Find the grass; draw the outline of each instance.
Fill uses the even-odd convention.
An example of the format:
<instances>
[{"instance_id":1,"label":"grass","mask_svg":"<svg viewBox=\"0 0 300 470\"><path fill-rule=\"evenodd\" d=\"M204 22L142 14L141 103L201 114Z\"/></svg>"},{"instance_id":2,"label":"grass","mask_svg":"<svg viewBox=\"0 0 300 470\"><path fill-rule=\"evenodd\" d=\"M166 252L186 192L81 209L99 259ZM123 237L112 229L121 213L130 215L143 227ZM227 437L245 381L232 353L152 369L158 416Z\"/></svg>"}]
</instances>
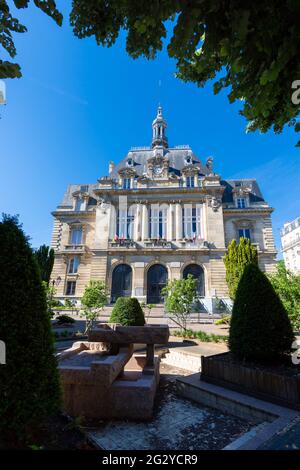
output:
<instances>
[{"instance_id":1,"label":"grass","mask_svg":"<svg viewBox=\"0 0 300 470\"><path fill-rule=\"evenodd\" d=\"M177 336L190 339L197 339L203 342L215 342L213 343L226 342L227 338L221 335L211 334L207 333L203 331L194 331L190 329L188 329L184 331L183 330L175 331L173 336Z\"/></svg>"}]
</instances>

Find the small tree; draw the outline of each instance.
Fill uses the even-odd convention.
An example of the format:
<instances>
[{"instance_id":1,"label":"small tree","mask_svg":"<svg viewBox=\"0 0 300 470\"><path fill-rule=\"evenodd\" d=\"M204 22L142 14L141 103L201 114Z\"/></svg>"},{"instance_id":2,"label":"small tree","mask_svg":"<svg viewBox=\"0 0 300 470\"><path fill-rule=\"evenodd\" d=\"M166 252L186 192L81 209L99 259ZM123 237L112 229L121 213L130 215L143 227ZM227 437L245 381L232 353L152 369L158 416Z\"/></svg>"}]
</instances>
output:
<instances>
[{"instance_id":1,"label":"small tree","mask_svg":"<svg viewBox=\"0 0 300 470\"><path fill-rule=\"evenodd\" d=\"M106 286L104 282L100 281L91 280L85 289L81 302L84 308L83 311L83 315L86 321L86 325L85 334L92 328L94 323L99 317L100 312L107 303L108 301L107 297Z\"/></svg>"},{"instance_id":2,"label":"small tree","mask_svg":"<svg viewBox=\"0 0 300 470\"><path fill-rule=\"evenodd\" d=\"M34 254L35 258L39 267L42 280L49 284L49 282L54 262L54 250L48 246L44 245L43 245L38 249L34 252Z\"/></svg>"},{"instance_id":3,"label":"small tree","mask_svg":"<svg viewBox=\"0 0 300 470\"><path fill-rule=\"evenodd\" d=\"M180 326L181 330L186 330L187 321L193 309L194 304L196 299L197 285L197 281L190 273L186 279L173 280L168 283L166 287L162 289L162 294L165 299L165 306L166 310L170 315L173 321Z\"/></svg>"},{"instance_id":4,"label":"small tree","mask_svg":"<svg viewBox=\"0 0 300 470\"><path fill-rule=\"evenodd\" d=\"M249 239L241 237L238 245L235 240L232 240L228 247L227 253L223 260L225 265L226 271L226 280L228 287L230 299L234 300L238 284L241 277L243 273L245 266L251 263L258 263L257 255L257 251L255 247L251 243Z\"/></svg>"},{"instance_id":5,"label":"small tree","mask_svg":"<svg viewBox=\"0 0 300 470\"><path fill-rule=\"evenodd\" d=\"M256 264L250 264L245 267L244 272L239 283L233 308L230 326L229 341L229 345L230 351L240 359L252 360L266 360L275 359L290 351L294 337L291 325L286 311L280 299L274 290L269 280L266 275L262 273Z\"/></svg>"},{"instance_id":6,"label":"small tree","mask_svg":"<svg viewBox=\"0 0 300 470\"><path fill-rule=\"evenodd\" d=\"M118 323L125 326L144 326L145 322L144 314L141 306L139 302L136 298L124 297L119 297L112 311L109 323Z\"/></svg>"},{"instance_id":7,"label":"small tree","mask_svg":"<svg viewBox=\"0 0 300 470\"><path fill-rule=\"evenodd\" d=\"M277 263L277 271L275 274L269 275L269 278L273 287L280 298L288 314L294 330L300 330L300 275L294 274L286 269L283 259Z\"/></svg>"},{"instance_id":8,"label":"small tree","mask_svg":"<svg viewBox=\"0 0 300 470\"><path fill-rule=\"evenodd\" d=\"M0 339L6 343L7 361L6 365L0 365L0 436L9 439L11 445L13 438L22 439L28 436L28 432L49 416L59 410L61 396L58 371L54 351L53 337L47 307L45 291L36 261L27 239L16 218L3 215L3 220L0 224L0 300L1 304L0 313Z\"/></svg>"}]
</instances>

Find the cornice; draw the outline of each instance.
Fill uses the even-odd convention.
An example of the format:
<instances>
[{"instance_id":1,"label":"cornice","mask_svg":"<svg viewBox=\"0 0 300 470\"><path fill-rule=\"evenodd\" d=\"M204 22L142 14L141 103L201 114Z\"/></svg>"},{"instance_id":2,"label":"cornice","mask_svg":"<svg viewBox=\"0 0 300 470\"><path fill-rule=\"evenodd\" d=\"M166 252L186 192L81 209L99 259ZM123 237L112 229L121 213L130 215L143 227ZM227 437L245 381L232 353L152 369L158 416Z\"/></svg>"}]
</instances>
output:
<instances>
[{"instance_id":1,"label":"cornice","mask_svg":"<svg viewBox=\"0 0 300 470\"><path fill-rule=\"evenodd\" d=\"M224 215L239 215L246 216L250 214L261 214L263 213L268 214L273 213L274 209L270 207L252 207L244 209L232 208L225 208L223 204L223 211Z\"/></svg>"}]
</instances>

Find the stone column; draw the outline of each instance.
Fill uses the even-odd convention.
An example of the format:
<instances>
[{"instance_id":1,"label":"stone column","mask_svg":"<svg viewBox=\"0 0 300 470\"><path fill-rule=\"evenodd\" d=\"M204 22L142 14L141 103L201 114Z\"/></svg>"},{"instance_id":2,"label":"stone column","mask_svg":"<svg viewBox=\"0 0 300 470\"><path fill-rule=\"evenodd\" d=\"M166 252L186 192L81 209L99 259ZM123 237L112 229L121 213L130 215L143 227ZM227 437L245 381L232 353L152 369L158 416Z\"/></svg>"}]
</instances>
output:
<instances>
[{"instance_id":1,"label":"stone column","mask_svg":"<svg viewBox=\"0 0 300 470\"><path fill-rule=\"evenodd\" d=\"M143 241L148 238L149 238L148 229L148 208L147 204L143 204L142 206L142 210L141 229L141 237L142 241Z\"/></svg>"},{"instance_id":2,"label":"stone column","mask_svg":"<svg viewBox=\"0 0 300 470\"><path fill-rule=\"evenodd\" d=\"M141 240L141 226L142 222L141 217L141 204L139 203L137 203L136 208L135 218L134 225L134 240L138 241Z\"/></svg>"},{"instance_id":3,"label":"stone column","mask_svg":"<svg viewBox=\"0 0 300 470\"><path fill-rule=\"evenodd\" d=\"M174 205L171 203L170 203L168 208L167 217L167 239L168 241L172 241L173 239L173 223Z\"/></svg>"},{"instance_id":4,"label":"stone column","mask_svg":"<svg viewBox=\"0 0 300 470\"><path fill-rule=\"evenodd\" d=\"M177 203L176 205L175 216L175 221L176 239L177 241L181 239L182 239L182 208L181 203Z\"/></svg>"}]
</instances>

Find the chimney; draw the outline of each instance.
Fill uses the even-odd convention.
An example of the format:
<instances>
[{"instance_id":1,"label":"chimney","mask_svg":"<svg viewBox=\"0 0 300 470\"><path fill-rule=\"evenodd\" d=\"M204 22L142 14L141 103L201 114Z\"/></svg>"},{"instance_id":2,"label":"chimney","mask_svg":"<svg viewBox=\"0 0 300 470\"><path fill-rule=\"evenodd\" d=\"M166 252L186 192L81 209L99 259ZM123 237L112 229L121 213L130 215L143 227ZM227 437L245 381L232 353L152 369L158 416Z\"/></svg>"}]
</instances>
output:
<instances>
[{"instance_id":1,"label":"chimney","mask_svg":"<svg viewBox=\"0 0 300 470\"><path fill-rule=\"evenodd\" d=\"M109 161L109 175L112 173L115 167L115 165L113 161Z\"/></svg>"}]
</instances>

